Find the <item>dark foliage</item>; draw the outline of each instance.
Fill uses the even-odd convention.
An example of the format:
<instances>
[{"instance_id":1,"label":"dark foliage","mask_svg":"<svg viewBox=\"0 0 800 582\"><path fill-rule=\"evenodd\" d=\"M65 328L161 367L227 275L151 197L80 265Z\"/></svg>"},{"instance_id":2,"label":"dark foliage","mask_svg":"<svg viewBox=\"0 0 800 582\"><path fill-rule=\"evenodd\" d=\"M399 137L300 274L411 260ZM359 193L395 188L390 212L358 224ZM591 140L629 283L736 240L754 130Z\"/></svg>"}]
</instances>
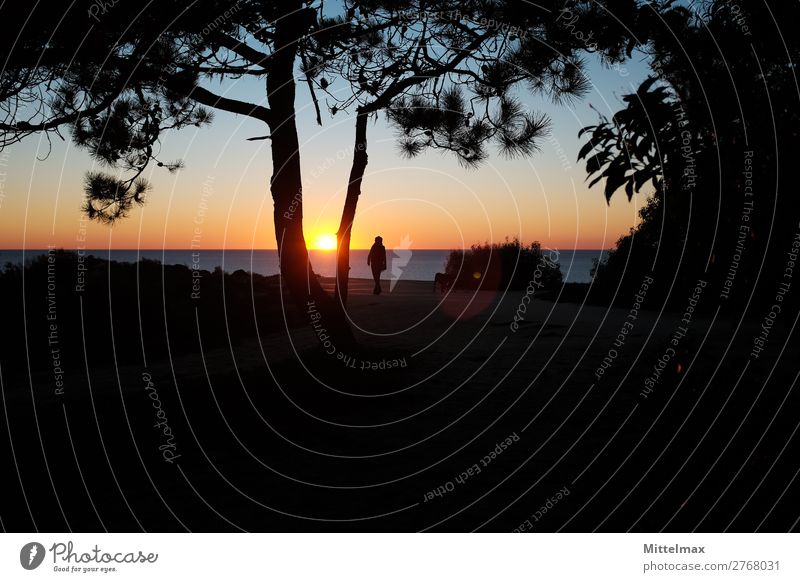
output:
<instances>
[{"instance_id":1,"label":"dark foliage","mask_svg":"<svg viewBox=\"0 0 800 582\"><path fill-rule=\"evenodd\" d=\"M58 251L35 258L25 266L8 264L0 274L0 300L4 306L4 336L27 339L9 343L3 351L4 373L23 372L27 356L33 372L53 370L52 349L58 349L58 359L76 364L84 362L84 354L88 354L88 366L141 363L143 358L159 359L200 352L200 340L204 350L235 344L260 332L274 331L284 326L277 276L267 277L242 271L226 274L218 268L213 271L194 271L183 265L165 265L147 258L135 263L111 261L90 256L79 258L75 252ZM294 311L287 305L287 317L294 323Z\"/></svg>"},{"instance_id":2,"label":"dark foliage","mask_svg":"<svg viewBox=\"0 0 800 582\"><path fill-rule=\"evenodd\" d=\"M451 250L445 266L445 274L452 279L454 289L491 290L523 290L534 280L544 289L551 290L560 286L562 282L562 274L555 257L543 252L538 241L525 246L518 239L508 240L502 243L475 245L466 250Z\"/></svg>"},{"instance_id":3,"label":"dark foliage","mask_svg":"<svg viewBox=\"0 0 800 582\"><path fill-rule=\"evenodd\" d=\"M626 106L613 116L583 130L589 139L578 156L587 160L586 174L596 182L605 177L606 199L623 189L629 198L645 186L653 188L651 200L643 209L639 226L620 239L605 263L596 267L594 292L598 300L628 302L632 291L648 273L657 280L656 293L647 299L675 306L684 306L687 293L700 278L707 281L723 307L739 314L743 305L754 305L753 299L773 300L800 226L798 207L786 193L796 188L786 163L798 155L800 119L795 67L800 51L797 39L775 35L773 16L780 22L795 22L800 15L797 3L769 2L770 10L755 6L709 1L696 4L697 13L680 10L670 12L672 34L656 35L648 49L656 75L642 84L636 93L625 96Z\"/></svg>"}]
</instances>

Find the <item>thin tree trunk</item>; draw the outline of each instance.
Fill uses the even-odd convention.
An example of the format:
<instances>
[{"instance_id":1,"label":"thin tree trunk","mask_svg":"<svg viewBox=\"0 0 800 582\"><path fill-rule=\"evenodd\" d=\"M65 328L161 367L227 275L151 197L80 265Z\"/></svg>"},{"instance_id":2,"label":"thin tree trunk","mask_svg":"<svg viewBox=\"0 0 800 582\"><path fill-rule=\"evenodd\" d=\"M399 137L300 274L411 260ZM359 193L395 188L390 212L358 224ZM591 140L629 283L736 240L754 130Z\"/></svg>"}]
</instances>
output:
<instances>
[{"instance_id":1,"label":"thin tree trunk","mask_svg":"<svg viewBox=\"0 0 800 582\"><path fill-rule=\"evenodd\" d=\"M301 311L309 314L312 308L322 316L316 323L325 329L333 339L337 348L351 347L354 342L352 332L342 311L338 309L332 298L323 290L311 266L302 227L303 215L302 181L298 137L295 116L295 92L294 68L297 51L297 41L308 27L304 25L302 2L293 1L287 11L288 16L278 20L275 33L276 54L267 77L267 96L271 112L270 127L273 170L270 186L274 204L274 223L282 277L288 287L290 295Z\"/></svg>"},{"instance_id":2,"label":"thin tree trunk","mask_svg":"<svg viewBox=\"0 0 800 582\"><path fill-rule=\"evenodd\" d=\"M362 181L368 161L367 148L367 126L368 114L359 110L356 119L354 154L344 207L337 236L337 261L336 282L334 299L339 309L344 310L347 300L348 294L350 263L350 244L353 224L360 194Z\"/></svg>"}]
</instances>

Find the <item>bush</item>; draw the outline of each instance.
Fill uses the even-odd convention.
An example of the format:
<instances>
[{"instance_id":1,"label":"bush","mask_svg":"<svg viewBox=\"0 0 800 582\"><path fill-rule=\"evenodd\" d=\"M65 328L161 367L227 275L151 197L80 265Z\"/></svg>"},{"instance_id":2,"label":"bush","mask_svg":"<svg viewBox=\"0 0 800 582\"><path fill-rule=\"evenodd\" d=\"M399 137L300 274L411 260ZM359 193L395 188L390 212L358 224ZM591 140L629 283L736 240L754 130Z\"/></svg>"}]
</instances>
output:
<instances>
[{"instance_id":1,"label":"bush","mask_svg":"<svg viewBox=\"0 0 800 582\"><path fill-rule=\"evenodd\" d=\"M10 264L0 271L0 301L4 309L5 348L0 355L5 371L11 366L22 372L28 358L32 370L49 370L56 354L78 368L84 361L84 349L90 365L142 363L143 357L159 359L200 350L200 340L205 350L235 344L258 333L282 329L285 324L280 300L279 279L240 271L228 275L218 268L213 271L193 271L184 265L163 265L157 261L143 259L136 263L110 261L92 256L80 257L74 252L56 251L49 255L41 255L24 266ZM287 315L292 326L300 322L299 315L288 305Z\"/></svg>"},{"instance_id":2,"label":"bush","mask_svg":"<svg viewBox=\"0 0 800 582\"><path fill-rule=\"evenodd\" d=\"M544 255L538 242L533 242L528 246L524 245L517 239L507 240L501 243L474 245L469 250L451 250L445 266L445 274L452 282L453 288L464 289L501 290L523 290L534 280L544 289L554 289L562 286L562 274L556 257L549 253Z\"/></svg>"}]
</instances>

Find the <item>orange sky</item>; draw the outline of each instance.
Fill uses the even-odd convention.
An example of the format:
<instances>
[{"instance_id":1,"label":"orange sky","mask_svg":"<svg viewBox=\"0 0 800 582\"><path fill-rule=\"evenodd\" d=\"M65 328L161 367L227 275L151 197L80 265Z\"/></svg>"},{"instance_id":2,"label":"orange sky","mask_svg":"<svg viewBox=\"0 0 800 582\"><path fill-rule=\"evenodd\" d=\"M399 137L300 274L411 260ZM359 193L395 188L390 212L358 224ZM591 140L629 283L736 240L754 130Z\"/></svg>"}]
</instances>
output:
<instances>
[{"instance_id":1,"label":"orange sky","mask_svg":"<svg viewBox=\"0 0 800 582\"><path fill-rule=\"evenodd\" d=\"M581 170L557 143L545 142L542 151L534 159L510 161L494 158L477 170L464 170L453 160L432 152L412 161L397 157L391 136L370 142L370 159L353 235L353 248L368 248L376 234L382 235L390 248L408 234L415 248L448 248L516 236L525 241L537 240L552 248L608 248L634 224L644 196L640 194L631 204L621 194L607 206L600 186L587 190ZM82 174L93 165L84 153L59 143L45 162L34 161L36 140L8 151L5 169L0 165L0 214L3 224L0 234L1 248L43 248L50 244L70 249L81 243L87 248L251 248L275 248L271 198L266 188L271 170L267 147L235 144L227 150L210 154L204 146L181 152L188 166L174 176L156 168L152 175L153 190L145 207L135 209L129 218L112 227L83 221L80 211ZM349 167L349 153L342 160L311 143L303 155L305 212L304 224L307 238L312 243L319 234L337 231ZM214 129L198 130L190 147L209 138L216 143Z\"/></svg>"},{"instance_id":2,"label":"orange sky","mask_svg":"<svg viewBox=\"0 0 800 582\"><path fill-rule=\"evenodd\" d=\"M415 248L456 248L474 243L518 237L525 241L537 240L552 248L608 248L635 223L642 196L630 204L622 195L607 206L600 187L589 191L566 172L539 172L525 161L505 162L467 173L456 166L452 172L426 167L422 160L399 160L391 166L370 168L366 177L353 234L353 248L367 248L378 233L390 248L407 235ZM145 207L135 209L129 218L111 227L83 220L79 208L82 201L80 175L59 180L48 159L47 169L23 176L8 176L0 213L4 224L0 236L1 248L43 248L51 244L70 249L81 243L86 248L275 248L271 198L267 190L269 166L251 167L241 180L228 171L198 175L200 171L176 176L155 176L153 190ZM343 162L318 179L306 178L304 228L310 244L321 234L337 231L349 166Z\"/></svg>"},{"instance_id":3,"label":"orange sky","mask_svg":"<svg viewBox=\"0 0 800 582\"><path fill-rule=\"evenodd\" d=\"M434 151L409 161L398 156L393 134L381 119L369 127L369 161L353 235L353 248L368 248L378 233L390 249L408 235L414 248L454 248L516 236L526 242L537 240L549 248L609 248L634 225L646 195L640 193L631 204L619 193L607 207L600 184L588 191L582 165L574 162L580 143L577 130L598 120L589 103L614 111L620 106L616 97L630 80L614 78L615 88L611 97L607 88L573 108L550 106L547 112L553 119L553 138L541 142L541 151L530 159L505 160L495 154L477 170L465 170L452 158ZM48 142L36 135L2 153L0 160L0 248L44 248L51 244L66 248L244 248L275 248L271 198L267 189L271 170L268 141L246 141L248 137L264 135L264 128L254 121L220 112L211 127L170 134L163 142L162 159L184 159L187 167L174 175L155 167L150 178L154 186L147 204L113 227L81 222L82 181L85 171L99 169L85 153L56 138L46 161ZM304 177L305 233L312 244L319 234L337 231L352 154L353 119L341 114L318 128L298 93L298 116Z\"/></svg>"}]
</instances>

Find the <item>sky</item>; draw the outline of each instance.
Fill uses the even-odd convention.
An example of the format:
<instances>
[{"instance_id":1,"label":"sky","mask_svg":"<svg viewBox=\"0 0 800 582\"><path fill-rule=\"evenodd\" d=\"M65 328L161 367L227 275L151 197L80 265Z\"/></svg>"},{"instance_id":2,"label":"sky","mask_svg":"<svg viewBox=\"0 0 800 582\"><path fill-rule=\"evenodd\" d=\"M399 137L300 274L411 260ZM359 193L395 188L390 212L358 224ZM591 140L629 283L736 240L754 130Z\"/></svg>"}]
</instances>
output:
<instances>
[{"instance_id":1,"label":"sky","mask_svg":"<svg viewBox=\"0 0 800 582\"><path fill-rule=\"evenodd\" d=\"M418 249L450 249L514 238L559 250L609 248L637 222L638 212L649 194L645 189L630 202L620 191L607 206L601 183L588 190L583 164L575 160L582 141L576 135L581 127L597 123L599 111L609 116L621 107L621 95L631 92L648 73L642 56L636 56L620 70L612 70L589 58L589 71L593 87L588 95L568 105L557 105L538 97L526 96L522 100L533 109L548 114L552 121L551 135L540 142L541 150L530 158L507 160L491 150L491 157L477 169L465 169L451 156L433 150L411 160L399 156L395 135L382 116L369 123L369 160L353 232L352 248L368 248L377 234L389 249L404 243ZM81 213L83 177L88 170L105 170L69 141L34 135L0 153L0 249L43 249L50 245L67 249L189 249L275 249L269 179L272 170L268 140L246 141L269 132L260 122L216 110L213 125L168 133L162 143L161 160L183 159L186 167L174 175L153 165L147 177L153 186L146 204L112 227L86 221ZM323 118L323 125L318 127L305 84L298 84L296 107L303 173L304 231L310 247L338 229L352 157L354 118L345 112ZM243 79L213 88L216 92L254 102L265 101L263 86Z\"/></svg>"}]
</instances>

